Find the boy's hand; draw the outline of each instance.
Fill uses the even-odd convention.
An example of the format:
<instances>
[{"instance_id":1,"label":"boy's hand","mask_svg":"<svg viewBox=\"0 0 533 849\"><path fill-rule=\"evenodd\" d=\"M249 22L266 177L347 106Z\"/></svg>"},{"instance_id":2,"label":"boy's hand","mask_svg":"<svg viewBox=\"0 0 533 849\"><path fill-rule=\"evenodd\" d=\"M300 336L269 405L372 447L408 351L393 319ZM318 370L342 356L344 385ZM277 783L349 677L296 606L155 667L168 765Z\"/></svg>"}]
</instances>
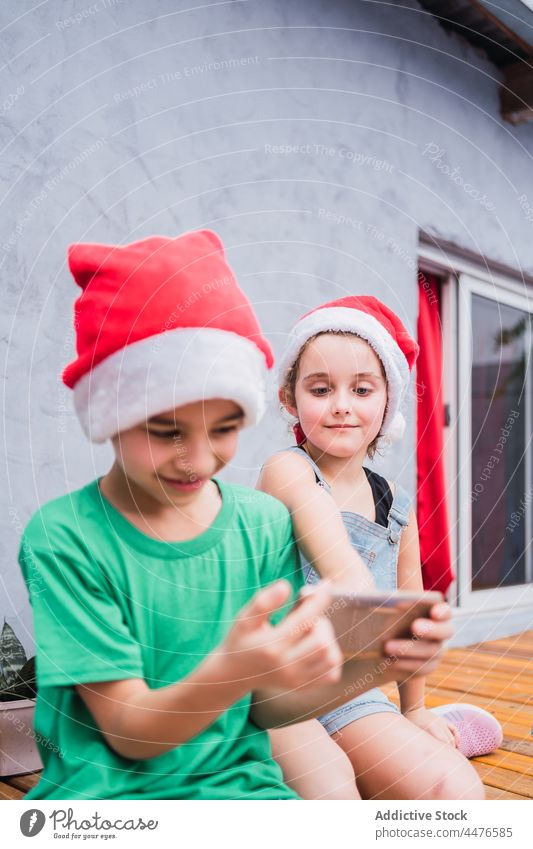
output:
<instances>
[{"instance_id":1,"label":"boy's hand","mask_svg":"<svg viewBox=\"0 0 533 849\"><path fill-rule=\"evenodd\" d=\"M276 626L270 625L269 617L287 602L291 591L288 581L280 580L258 592L240 612L232 628L219 650L229 662L236 676L246 679L249 690L268 687L285 690L335 683L340 680L343 657L335 639L332 625L323 615L324 611L331 602L331 593L327 582L321 582L305 593L298 605Z\"/></svg>"},{"instance_id":2,"label":"boy's hand","mask_svg":"<svg viewBox=\"0 0 533 849\"><path fill-rule=\"evenodd\" d=\"M398 672L405 673L405 678L409 677L408 673L415 675L425 675L436 669L441 659L444 648L443 643L451 638L453 634L453 628L451 622L451 608L446 602L432 606L430 613L431 619L416 619L412 625L413 638L401 640L390 640L385 643L384 648L386 654L395 658L395 667Z\"/></svg>"}]
</instances>

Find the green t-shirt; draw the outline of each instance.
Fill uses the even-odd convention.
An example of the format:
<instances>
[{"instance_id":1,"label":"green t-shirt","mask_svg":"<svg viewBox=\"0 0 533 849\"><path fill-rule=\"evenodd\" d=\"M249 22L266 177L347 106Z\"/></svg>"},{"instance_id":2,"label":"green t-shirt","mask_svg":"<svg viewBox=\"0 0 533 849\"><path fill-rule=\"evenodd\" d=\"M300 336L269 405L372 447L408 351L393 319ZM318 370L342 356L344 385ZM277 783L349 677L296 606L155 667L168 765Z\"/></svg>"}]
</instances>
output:
<instances>
[{"instance_id":1,"label":"green t-shirt","mask_svg":"<svg viewBox=\"0 0 533 849\"><path fill-rule=\"evenodd\" d=\"M290 581L296 593L303 582L288 511L279 501L263 493L215 480L223 497L220 511L211 527L194 539L177 543L162 542L139 531L102 496L97 482L47 504L32 517L24 533L19 560L30 593L37 650L38 695L34 723L45 772L26 799L289 799L298 798L283 782L281 770L272 758L268 735L249 719L251 693L235 703L205 730L186 743L149 760L130 760L119 755L107 744L74 684L142 677L152 689L172 684L187 676L226 635L236 615L258 589L281 577Z\"/></svg>"}]
</instances>

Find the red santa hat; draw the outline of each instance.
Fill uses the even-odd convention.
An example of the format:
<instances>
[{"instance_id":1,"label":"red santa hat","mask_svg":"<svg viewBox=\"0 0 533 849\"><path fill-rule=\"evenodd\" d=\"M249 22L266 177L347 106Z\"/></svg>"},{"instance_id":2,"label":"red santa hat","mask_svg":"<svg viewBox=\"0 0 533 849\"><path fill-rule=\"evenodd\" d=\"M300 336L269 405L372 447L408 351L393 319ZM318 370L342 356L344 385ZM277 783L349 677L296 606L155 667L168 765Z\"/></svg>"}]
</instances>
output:
<instances>
[{"instance_id":1,"label":"red santa hat","mask_svg":"<svg viewBox=\"0 0 533 849\"><path fill-rule=\"evenodd\" d=\"M307 340L319 333L327 331L342 331L354 333L368 342L382 362L386 374L388 395L387 407L379 436L388 442L402 438L405 428L405 421L401 408L410 380L410 373L418 356L419 346L410 335L398 316L388 307L373 296L350 296L326 303L304 315L293 328L279 365L280 385L285 383L288 371L297 360L300 350Z\"/></svg>"},{"instance_id":2,"label":"red santa hat","mask_svg":"<svg viewBox=\"0 0 533 849\"><path fill-rule=\"evenodd\" d=\"M234 274L226 260L222 243L215 233L204 229L174 238L155 236L128 245L74 244L68 248L69 268L82 291L75 305L75 321L77 357L63 372L64 383L74 390L75 409L85 432L92 442L100 442L167 409L204 399L225 398L239 404L245 413L245 425L258 421L265 408L265 379L274 362L271 348L263 335L251 305L238 285Z\"/></svg>"}]
</instances>

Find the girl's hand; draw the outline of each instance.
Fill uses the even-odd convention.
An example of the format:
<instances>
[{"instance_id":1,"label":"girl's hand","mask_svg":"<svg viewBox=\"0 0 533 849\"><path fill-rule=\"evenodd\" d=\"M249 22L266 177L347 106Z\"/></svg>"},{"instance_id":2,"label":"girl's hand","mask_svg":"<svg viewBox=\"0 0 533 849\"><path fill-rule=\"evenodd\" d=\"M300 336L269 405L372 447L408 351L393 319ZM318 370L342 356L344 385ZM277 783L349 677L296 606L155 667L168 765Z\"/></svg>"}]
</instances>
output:
<instances>
[{"instance_id":1,"label":"girl's hand","mask_svg":"<svg viewBox=\"0 0 533 849\"><path fill-rule=\"evenodd\" d=\"M390 640L385 643L384 649L387 654L395 659L395 666L405 681L409 677L408 673L415 675L425 675L435 670L439 664L444 650L444 642L450 639L453 634L453 628L451 622L451 607L446 603L441 603L433 606L430 611L431 619L416 619L412 626L413 638Z\"/></svg>"},{"instance_id":2,"label":"girl's hand","mask_svg":"<svg viewBox=\"0 0 533 849\"><path fill-rule=\"evenodd\" d=\"M248 691L267 687L286 690L339 682L341 675L343 657L336 641L332 625L323 615L332 598L328 583L321 582L306 590L296 607L276 627L269 623L269 617L286 603L290 595L290 584L286 581L280 580L258 592L240 612L232 628L217 652L223 656L235 679L246 681Z\"/></svg>"},{"instance_id":3,"label":"girl's hand","mask_svg":"<svg viewBox=\"0 0 533 849\"><path fill-rule=\"evenodd\" d=\"M404 712L405 717L418 727L430 734L438 740L453 746L457 748L459 741L459 736L457 728L451 723L439 716L424 708L419 708Z\"/></svg>"}]
</instances>

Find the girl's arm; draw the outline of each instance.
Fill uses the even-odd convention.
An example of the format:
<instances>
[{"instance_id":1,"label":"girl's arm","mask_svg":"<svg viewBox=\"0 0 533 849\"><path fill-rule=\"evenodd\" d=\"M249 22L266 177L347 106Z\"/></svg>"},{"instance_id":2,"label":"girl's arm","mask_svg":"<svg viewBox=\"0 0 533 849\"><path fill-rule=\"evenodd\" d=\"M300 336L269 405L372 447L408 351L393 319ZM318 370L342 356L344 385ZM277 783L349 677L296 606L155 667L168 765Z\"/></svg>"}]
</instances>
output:
<instances>
[{"instance_id":1,"label":"girl's arm","mask_svg":"<svg viewBox=\"0 0 533 849\"><path fill-rule=\"evenodd\" d=\"M316 484L314 472L305 459L290 452L282 452L271 457L264 465L256 487L283 502L291 514L295 539L303 555L323 579L329 579L334 590L358 592L375 589L373 577L351 544L338 507L329 493Z\"/></svg>"},{"instance_id":2,"label":"girl's arm","mask_svg":"<svg viewBox=\"0 0 533 849\"><path fill-rule=\"evenodd\" d=\"M457 736L455 729L445 720L425 708L424 698L425 690L425 677L409 677L398 683L400 702L402 713L412 722L429 733L437 739L452 744L456 744ZM398 588L404 590L423 591L423 585L421 569L420 548L417 521L414 510L410 510L409 523L402 533L398 563Z\"/></svg>"},{"instance_id":3,"label":"girl's arm","mask_svg":"<svg viewBox=\"0 0 533 849\"><path fill-rule=\"evenodd\" d=\"M397 579L398 589L404 590L423 591L423 585L421 569L420 549L418 529L416 515L412 508L409 517L409 523L403 531L400 540L400 549L397 567ZM401 708L403 715L413 710L424 709L425 677L418 677L406 680L398 684Z\"/></svg>"}]
</instances>

